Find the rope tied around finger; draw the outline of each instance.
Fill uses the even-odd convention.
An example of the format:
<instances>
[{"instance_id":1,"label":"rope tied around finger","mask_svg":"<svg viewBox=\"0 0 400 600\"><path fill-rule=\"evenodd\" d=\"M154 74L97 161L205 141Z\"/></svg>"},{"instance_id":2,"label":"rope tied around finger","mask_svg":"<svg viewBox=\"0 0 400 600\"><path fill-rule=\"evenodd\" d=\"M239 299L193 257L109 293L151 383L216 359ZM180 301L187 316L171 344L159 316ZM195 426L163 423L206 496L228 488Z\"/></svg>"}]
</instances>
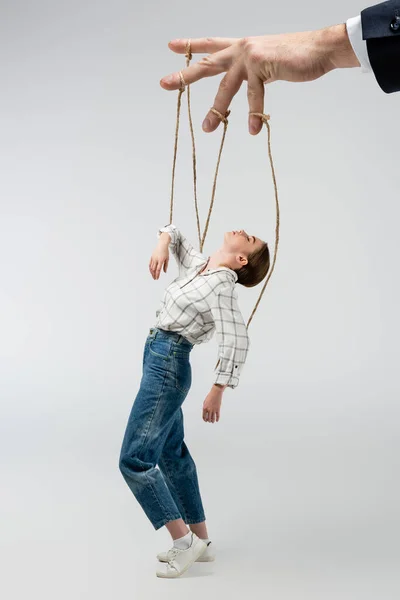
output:
<instances>
[{"instance_id":1,"label":"rope tied around finger","mask_svg":"<svg viewBox=\"0 0 400 600\"><path fill-rule=\"evenodd\" d=\"M249 115L256 116L260 117L260 118L263 122L263 123L267 124L267 123L270 119L271 118L269 114L260 113L256 112L249 112Z\"/></svg>"},{"instance_id":2,"label":"rope tied around finger","mask_svg":"<svg viewBox=\"0 0 400 600\"><path fill-rule=\"evenodd\" d=\"M230 110L227 110L224 117L218 110L213 107L209 110L219 118L221 122L227 125L228 124L228 120L227 119L231 112Z\"/></svg>"},{"instance_id":3,"label":"rope tied around finger","mask_svg":"<svg viewBox=\"0 0 400 600\"><path fill-rule=\"evenodd\" d=\"M192 41L188 40L186 46L185 54L187 61L187 66L189 66L189 64L192 58L191 46L191 42Z\"/></svg>"}]
</instances>

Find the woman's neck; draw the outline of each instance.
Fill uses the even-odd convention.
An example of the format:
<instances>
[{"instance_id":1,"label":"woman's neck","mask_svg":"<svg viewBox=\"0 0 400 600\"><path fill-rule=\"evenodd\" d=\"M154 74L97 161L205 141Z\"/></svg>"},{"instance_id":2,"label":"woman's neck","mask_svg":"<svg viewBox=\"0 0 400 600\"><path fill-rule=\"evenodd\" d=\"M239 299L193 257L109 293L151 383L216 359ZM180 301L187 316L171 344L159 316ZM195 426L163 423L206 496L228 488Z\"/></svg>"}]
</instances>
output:
<instances>
[{"instance_id":1,"label":"woman's neck","mask_svg":"<svg viewBox=\"0 0 400 600\"><path fill-rule=\"evenodd\" d=\"M221 266L227 266L231 268L226 262L226 257L223 252L219 250L212 254L209 258L208 262L206 265L205 269L215 269L220 267Z\"/></svg>"}]
</instances>

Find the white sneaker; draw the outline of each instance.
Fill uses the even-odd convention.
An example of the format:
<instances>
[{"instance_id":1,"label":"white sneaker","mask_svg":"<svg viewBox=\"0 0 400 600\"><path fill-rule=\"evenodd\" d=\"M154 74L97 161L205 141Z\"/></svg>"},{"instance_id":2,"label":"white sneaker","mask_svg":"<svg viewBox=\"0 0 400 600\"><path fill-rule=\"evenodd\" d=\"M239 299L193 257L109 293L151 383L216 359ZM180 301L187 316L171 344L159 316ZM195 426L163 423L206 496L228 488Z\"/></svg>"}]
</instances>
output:
<instances>
[{"instance_id":1,"label":"white sneaker","mask_svg":"<svg viewBox=\"0 0 400 600\"><path fill-rule=\"evenodd\" d=\"M175 547L173 547L166 553L167 561L167 571L156 571L156 575L159 577L168 578L175 578L180 576L191 567L194 562L204 553L207 548L207 544L191 531L192 537L192 542L188 549L183 550Z\"/></svg>"},{"instance_id":2,"label":"white sneaker","mask_svg":"<svg viewBox=\"0 0 400 600\"><path fill-rule=\"evenodd\" d=\"M211 541L209 541L206 549L196 560L196 562L210 562L215 560L215 550L214 546ZM161 562L168 562L168 552L162 552L157 555L157 559Z\"/></svg>"}]
</instances>

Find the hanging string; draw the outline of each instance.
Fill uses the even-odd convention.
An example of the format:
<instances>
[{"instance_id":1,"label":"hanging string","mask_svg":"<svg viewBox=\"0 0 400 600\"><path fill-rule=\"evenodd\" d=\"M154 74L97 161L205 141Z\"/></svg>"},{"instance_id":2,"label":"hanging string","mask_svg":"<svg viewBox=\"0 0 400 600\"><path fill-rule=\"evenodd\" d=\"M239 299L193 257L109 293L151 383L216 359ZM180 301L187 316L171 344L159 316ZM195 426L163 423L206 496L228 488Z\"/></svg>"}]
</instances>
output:
<instances>
[{"instance_id":1,"label":"hanging string","mask_svg":"<svg viewBox=\"0 0 400 600\"><path fill-rule=\"evenodd\" d=\"M191 134L192 146L192 155L193 181L194 197L196 216L197 229L198 233L199 244L200 248L202 244L201 233L200 220L199 215L197 193L197 180L196 157L196 153L194 132L191 109L190 94L190 85L187 85L187 96L188 114L190 130ZM192 58L191 47L191 43L189 39L186 45L186 67L188 67Z\"/></svg>"},{"instance_id":2,"label":"hanging string","mask_svg":"<svg viewBox=\"0 0 400 600\"><path fill-rule=\"evenodd\" d=\"M201 235L201 230L197 194L196 153L194 131L192 119L190 96L190 85L186 84L182 72L179 73L181 84L178 94L177 105L175 135L173 161L171 190L170 207L170 217L169 222L172 223L173 218L175 180L176 163L177 155L179 132L182 95L187 87L188 109L189 123L192 142L193 188L194 186L194 198L197 226L200 252L202 253L209 226L211 216L214 204L218 174L223 149L227 132L229 111L226 112L225 116L214 108L209 109L224 123L224 128L220 146L214 178L211 199L203 235ZM190 39L186 45L186 66L188 67L192 58Z\"/></svg>"},{"instance_id":3,"label":"hanging string","mask_svg":"<svg viewBox=\"0 0 400 600\"><path fill-rule=\"evenodd\" d=\"M173 211L175 179L176 162L178 145L178 139L180 120L181 101L182 95L185 90L185 83L183 77L181 73L179 73L180 78L181 82L181 86L178 93L177 105L176 122L175 134L174 149L173 157L172 178L171 188L170 205L170 214L169 223L173 223Z\"/></svg>"},{"instance_id":4,"label":"hanging string","mask_svg":"<svg viewBox=\"0 0 400 600\"><path fill-rule=\"evenodd\" d=\"M276 178L271 148L271 131L269 122L270 118L270 115L266 115L262 113L250 112L250 115L259 116L265 125L266 125L268 134L268 152L274 186L275 195L276 213L275 243L273 261L268 273L267 277L255 306L247 323L247 328L248 328L255 314L270 278L275 267L276 260L279 241L280 221L280 211Z\"/></svg>"},{"instance_id":5,"label":"hanging string","mask_svg":"<svg viewBox=\"0 0 400 600\"><path fill-rule=\"evenodd\" d=\"M224 125L224 128L220 148L217 161L213 184L211 200L208 214L202 239L200 245L200 252L203 252L203 249L205 241L209 226L211 215L213 209L216 189L217 180L219 169L220 162L224 145L226 134L228 126L228 117L230 113L229 109L224 116L218 111L214 108L209 109L219 118Z\"/></svg>"}]
</instances>

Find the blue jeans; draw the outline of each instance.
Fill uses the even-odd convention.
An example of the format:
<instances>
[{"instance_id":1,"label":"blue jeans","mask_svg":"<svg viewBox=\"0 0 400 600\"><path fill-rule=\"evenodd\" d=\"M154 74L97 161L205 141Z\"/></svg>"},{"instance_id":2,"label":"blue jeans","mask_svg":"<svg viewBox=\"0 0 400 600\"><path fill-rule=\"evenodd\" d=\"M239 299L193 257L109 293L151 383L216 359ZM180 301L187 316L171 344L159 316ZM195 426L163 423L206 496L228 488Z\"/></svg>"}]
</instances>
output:
<instances>
[{"instance_id":1,"label":"blue jeans","mask_svg":"<svg viewBox=\"0 0 400 600\"><path fill-rule=\"evenodd\" d=\"M143 359L143 372L139 390L130 413L120 453L119 468L126 482L156 530L172 520L181 518L188 524L203 522L205 518L199 487L195 463L184 441L183 413L181 406L189 391L192 379L191 375L190 354L193 346L189 341L179 334L151 328L145 344Z\"/></svg>"}]
</instances>

